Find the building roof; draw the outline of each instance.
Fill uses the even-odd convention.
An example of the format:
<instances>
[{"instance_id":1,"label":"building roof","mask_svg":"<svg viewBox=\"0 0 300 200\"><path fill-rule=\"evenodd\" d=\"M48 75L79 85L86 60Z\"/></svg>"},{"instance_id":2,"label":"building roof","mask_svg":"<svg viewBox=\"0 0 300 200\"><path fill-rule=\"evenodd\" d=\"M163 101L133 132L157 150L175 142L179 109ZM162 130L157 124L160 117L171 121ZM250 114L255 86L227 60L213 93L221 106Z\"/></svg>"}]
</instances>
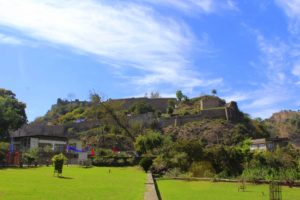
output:
<instances>
[{"instance_id":1,"label":"building roof","mask_svg":"<svg viewBox=\"0 0 300 200\"><path fill-rule=\"evenodd\" d=\"M99 126L101 122L97 121L83 121L81 122L80 122L62 125L51 125L44 123L36 123L36 122L26 125L14 132L10 134L11 136L16 138L21 137L27 137L40 136L68 138L77 138L79 137L75 134L68 131L71 127L74 132L80 132L88 130Z\"/></svg>"},{"instance_id":2,"label":"building roof","mask_svg":"<svg viewBox=\"0 0 300 200\"><path fill-rule=\"evenodd\" d=\"M268 142L286 142L290 140L287 138L282 138L276 137L274 138L267 138L255 139L251 140L252 144L266 144Z\"/></svg>"},{"instance_id":3,"label":"building roof","mask_svg":"<svg viewBox=\"0 0 300 200\"><path fill-rule=\"evenodd\" d=\"M264 138L260 139L255 139L251 140L252 144L254 145L261 144L265 144L266 143L266 139Z\"/></svg>"},{"instance_id":4,"label":"building roof","mask_svg":"<svg viewBox=\"0 0 300 200\"><path fill-rule=\"evenodd\" d=\"M68 138L69 136L65 130L66 129L62 126L56 125L47 125L41 124L35 125L29 124L31 125L26 125L16 131L12 133L11 132L11 136L16 138L19 137L41 136L51 136Z\"/></svg>"}]
</instances>

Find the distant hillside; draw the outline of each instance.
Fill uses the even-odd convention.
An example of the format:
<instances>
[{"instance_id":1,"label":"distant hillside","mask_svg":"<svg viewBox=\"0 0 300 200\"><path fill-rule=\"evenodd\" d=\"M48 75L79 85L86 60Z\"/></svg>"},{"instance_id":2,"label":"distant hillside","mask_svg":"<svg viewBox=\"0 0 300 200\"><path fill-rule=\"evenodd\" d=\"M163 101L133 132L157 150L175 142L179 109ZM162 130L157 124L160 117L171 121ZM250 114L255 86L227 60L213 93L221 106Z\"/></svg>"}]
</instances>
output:
<instances>
[{"instance_id":1,"label":"distant hillside","mask_svg":"<svg viewBox=\"0 0 300 200\"><path fill-rule=\"evenodd\" d=\"M37 118L35 121L38 122L42 122L52 124L63 124L71 122L75 122L78 120L93 120L102 119L105 115L105 108L101 106L94 106L91 102L87 101L81 101L77 100L73 101L58 99L56 104L52 105L51 109L42 117ZM174 101L177 99L171 98L147 98L144 97L140 98L115 99L110 99L102 103L112 109L117 113L121 113L126 114L132 112L135 106L146 106L150 107L153 111L162 113L166 113L168 106L168 101Z\"/></svg>"},{"instance_id":2,"label":"distant hillside","mask_svg":"<svg viewBox=\"0 0 300 200\"><path fill-rule=\"evenodd\" d=\"M289 137L293 143L300 147L300 112L294 111L280 111L282 112L274 113L269 119L265 120L266 127L267 126L269 131L274 135L272 136L285 137Z\"/></svg>"},{"instance_id":3,"label":"distant hillside","mask_svg":"<svg viewBox=\"0 0 300 200\"><path fill-rule=\"evenodd\" d=\"M142 98L112 99L102 102L100 97L95 96L94 100L88 101L70 101L58 99L56 104L53 105L46 115L37 119L29 125L29 128L39 127L47 125L54 126L62 126L63 134L79 136L85 143L93 144L100 148L110 148L117 144L119 148L123 149L132 150L135 139L139 134L144 134L150 129L161 131L164 135L168 135L177 140L187 139L188 140L200 140L208 144L213 144L222 143L228 145L236 144L247 138L255 138L268 137L269 133L263 123L258 120L253 120L248 117L239 110L236 102L228 102L216 96L208 95L180 101L173 98Z\"/></svg>"},{"instance_id":4,"label":"distant hillside","mask_svg":"<svg viewBox=\"0 0 300 200\"><path fill-rule=\"evenodd\" d=\"M260 122L256 120L252 120L246 117L238 122L234 122L222 119L204 119L200 121L186 123L186 124L177 127L171 126L166 127L163 129L165 135L168 135L177 140L191 140L196 139L208 144L209 145L218 144L233 145L238 143L248 138L258 138L269 137L269 133L264 125Z\"/></svg>"}]
</instances>

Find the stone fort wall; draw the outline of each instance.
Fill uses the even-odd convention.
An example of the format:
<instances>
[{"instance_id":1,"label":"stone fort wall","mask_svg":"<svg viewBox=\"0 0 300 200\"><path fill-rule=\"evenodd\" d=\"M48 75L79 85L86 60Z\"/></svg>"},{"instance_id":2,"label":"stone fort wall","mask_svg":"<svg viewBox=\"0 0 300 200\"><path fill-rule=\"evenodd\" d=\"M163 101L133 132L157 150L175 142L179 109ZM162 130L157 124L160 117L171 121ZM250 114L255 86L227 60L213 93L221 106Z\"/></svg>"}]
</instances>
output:
<instances>
[{"instance_id":1,"label":"stone fort wall","mask_svg":"<svg viewBox=\"0 0 300 200\"><path fill-rule=\"evenodd\" d=\"M200 109L199 114L193 115L179 116L175 116L168 118L156 118L154 114L151 113L133 116L129 118L129 124L138 123L148 126L152 124L153 123L157 123L162 127L170 126L170 125L174 126L178 126L183 125L186 123L198 121L205 119L222 119L232 121L236 121L240 118L240 114L236 104L235 102L231 102L222 107L214 108L201 110Z\"/></svg>"}]
</instances>

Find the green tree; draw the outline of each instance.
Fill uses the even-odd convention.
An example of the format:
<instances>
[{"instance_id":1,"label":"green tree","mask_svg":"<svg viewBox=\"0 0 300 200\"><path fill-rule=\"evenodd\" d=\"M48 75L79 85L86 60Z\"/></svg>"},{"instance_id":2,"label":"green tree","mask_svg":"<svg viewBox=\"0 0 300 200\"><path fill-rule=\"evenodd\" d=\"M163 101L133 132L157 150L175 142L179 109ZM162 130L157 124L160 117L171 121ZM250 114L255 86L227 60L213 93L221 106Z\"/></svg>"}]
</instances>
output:
<instances>
[{"instance_id":1,"label":"green tree","mask_svg":"<svg viewBox=\"0 0 300 200\"><path fill-rule=\"evenodd\" d=\"M217 94L217 90L215 89L214 89L211 91L212 95L216 95Z\"/></svg>"},{"instance_id":2,"label":"green tree","mask_svg":"<svg viewBox=\"0 0 300 200\"><path fill-rule=\"evenodd\" d=\"M16 96L12 91L3 89L0 88L0 140L2 137L2 139L8 136L8 132L11 131L15 130L19 128L24 124L27 122L27 117L25 111L26 105L16 99Z\"/></svg>"},{"instance_id":3,"label":"green tree","mask_svg":"<svg viewBox=\"0 0 300 200\"><path fill-rule=\"evenodd\" d=\"M134 146L135 146L136 151L142 154L149 153L153 153L153 150L158 148L162 146L163 144L163 138L159 132L150 131L145 134L147 135L141 135L137 137L136 141Z\"/></svg>"},{"instance_id":4,"label":"green tree","mask_svg":"<svg viewBox=\"0 0 300 200\"><path fill-rule=\"evenodd\" d=\"M100 95L94 92L92 93L90 93L90 100L92 104L96 104L96 105L100 103L101 103L101 99Z\"/></svg>"},{"instance_id":5,"label":"green tree","mask_svg":"<svg viewBox=\"0 0 300 200\"><path fill-rule=\"evenodd\" d=\"M153 112L155 111L151 105L147 103L143 102L137 102L137 103L133 105L130 109L130 110L136 114L144 114L149 112Z\"/></svg>"},{"instance_id":6,"label":"green tree","mask_svg":"<svg viewBox=\"0 0 300 200\"><path fill-rule=\"evenodd\" d=\"M182 100L184 96L181 90L177 90L176 92L176 96L179 101L183 101Z\"/></svg>"}]
</instances>

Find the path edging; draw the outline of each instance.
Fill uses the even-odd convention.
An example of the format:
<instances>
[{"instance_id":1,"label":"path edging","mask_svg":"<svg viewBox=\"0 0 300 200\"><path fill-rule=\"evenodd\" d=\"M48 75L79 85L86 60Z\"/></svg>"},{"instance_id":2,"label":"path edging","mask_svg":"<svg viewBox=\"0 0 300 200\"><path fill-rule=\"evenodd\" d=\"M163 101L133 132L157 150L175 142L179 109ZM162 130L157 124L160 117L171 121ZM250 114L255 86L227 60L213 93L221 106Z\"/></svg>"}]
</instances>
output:
<instances>
[{"instance_id":1,"label":"path edging","mask_svg":"<svg viewBox=\"0 0 300 200\"><path fill-rule=\"evenodd\" d=\"M144 200L161 200L161 197L159 192L158 189L155 179L153 177L152 173L147 173L147 179L145 184L146 190L145 188Z\"/></svg>"}]
</instances>

